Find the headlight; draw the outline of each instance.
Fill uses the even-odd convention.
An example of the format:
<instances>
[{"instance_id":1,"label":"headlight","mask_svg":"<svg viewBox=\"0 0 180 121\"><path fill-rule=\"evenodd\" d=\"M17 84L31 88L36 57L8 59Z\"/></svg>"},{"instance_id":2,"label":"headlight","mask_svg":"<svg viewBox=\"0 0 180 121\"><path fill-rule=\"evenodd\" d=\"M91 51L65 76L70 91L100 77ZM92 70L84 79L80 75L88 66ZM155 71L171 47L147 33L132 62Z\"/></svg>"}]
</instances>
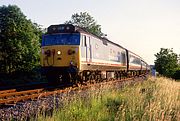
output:
<instances>
[{"instance_id":1,"label":"headlight","mask_svg":"<svg viewBox=\"0 0 180 121\"><path fill-rule=\"evenodd\" d=\"M61 51L57 51L57 54L60 55L61 53Z\"/></svg>"}]
</instances>

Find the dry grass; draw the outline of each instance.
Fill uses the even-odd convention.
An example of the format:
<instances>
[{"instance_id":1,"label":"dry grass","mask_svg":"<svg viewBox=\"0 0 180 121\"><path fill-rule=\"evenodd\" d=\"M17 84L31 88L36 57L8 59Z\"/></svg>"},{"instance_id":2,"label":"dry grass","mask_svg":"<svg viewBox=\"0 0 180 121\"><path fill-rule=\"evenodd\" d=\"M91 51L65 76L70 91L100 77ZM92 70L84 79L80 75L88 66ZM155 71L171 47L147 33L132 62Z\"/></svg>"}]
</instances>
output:
<instances>
[{"instance_id":1,"label":"dry grass","mask_svg":"<svg viewBox=\"0 0 180 121\"><path fill-rule=\"evenodd\" d=\"M148 80L141 83L137 83L132 86L128 85L122 89L115 87L110 84L108 85L104 85L98 88L92 88L87 91L80 91L78 94L72 95L68 98L64 99L63 106L61 109L55 110L52 117L46 117L40 116L37 120L56 121L67 121L71 120L82 121L114 121L112 120L121 121L134 121L139 120L144 121L148 120L153 121L176 121L180 120L180 82L176 82L173 80L161 77L157 78L150 77Z\"/></svg>"},{"instance_id":2,"label":"dry grass","mask_svg":"<svg viewBox=\"0 0 180 121\"><path fill-rule=\"evenodd\" d=\"M121 120L125 120L129 117L130 120L169 120L180 120L180 83L174 81L166 78L154 78L150 77L146 82L137 85L132 88L128 88L126 92L121 94L126 97L126 105L122 105L123 108L119 110L118 114L117 115L117 119Z\"/></svg>"}]
</instances>

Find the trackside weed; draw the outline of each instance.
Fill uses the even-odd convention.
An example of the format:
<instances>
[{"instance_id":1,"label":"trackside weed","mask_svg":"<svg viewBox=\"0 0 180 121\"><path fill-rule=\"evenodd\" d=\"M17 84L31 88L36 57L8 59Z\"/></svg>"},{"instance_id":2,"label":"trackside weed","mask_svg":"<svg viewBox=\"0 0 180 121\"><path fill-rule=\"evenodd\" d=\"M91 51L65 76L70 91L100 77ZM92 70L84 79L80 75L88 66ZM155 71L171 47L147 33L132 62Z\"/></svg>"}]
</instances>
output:
<instances>
[{"instance_id":1,"label":"trackside weed","mask_svg":"<svg viewBox=\"0 0 180 121\"><path fill-rule=\"evenodd\" d=\"M161 77L157 78L150 77L146 81L132 85L129 85L122 88L114 88L114 86L110 84L108 85L104 85L99 88L92 88L85 91L81 91L77 94L71 95L70 99L67 98L63 103L63 107L54 111L53 115L50 117L44 117L42 116L38 117L38 120L55 121L113 121L135 121L139 120L143 121L147 120L152 121L161 120L172 121L176 121L180 120L180 83L173 80Z\"/></svg>"}]
</instances>

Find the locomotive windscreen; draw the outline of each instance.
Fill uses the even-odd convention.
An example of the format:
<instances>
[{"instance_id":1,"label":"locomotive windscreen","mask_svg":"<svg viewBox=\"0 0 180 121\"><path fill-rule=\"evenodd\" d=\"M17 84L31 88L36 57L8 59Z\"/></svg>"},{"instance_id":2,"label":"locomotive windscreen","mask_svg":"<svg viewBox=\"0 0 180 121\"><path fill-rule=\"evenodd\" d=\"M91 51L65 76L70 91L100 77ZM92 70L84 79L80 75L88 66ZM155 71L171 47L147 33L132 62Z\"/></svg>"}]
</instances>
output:
<instances>
[{"instance_id":1,"label":"locomotive windscreen","mask_svg":"<svg viewBox=\"0 0 180 121\"><path fill-rule=\"evenodd\" d=\"M75 33L67 34L64 33L60 34L48 34L43 36L42 39L42 46L58 45L80 45L80 33Z\"/></svg>"},{"instance_id":2,"label":"locomotive windscreen","mask_svg":"<svg viewBox=\"0 0 180 121\"><path fill-rule=\"evenodd\" d=\"M73 25L69 24L62 24L58 25L52 25L48 27L48 31L47 32L48 34L59 33L71 33L75 32L75 27Z\"/></svg>"}]
</instances>

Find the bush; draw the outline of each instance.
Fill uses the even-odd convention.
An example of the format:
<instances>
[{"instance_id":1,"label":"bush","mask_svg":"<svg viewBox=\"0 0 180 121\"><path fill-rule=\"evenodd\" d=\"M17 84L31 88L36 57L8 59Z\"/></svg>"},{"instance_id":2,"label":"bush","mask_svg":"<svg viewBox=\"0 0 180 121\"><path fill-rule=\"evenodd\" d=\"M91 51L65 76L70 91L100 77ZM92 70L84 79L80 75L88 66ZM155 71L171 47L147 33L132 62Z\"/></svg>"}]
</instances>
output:
<instances>
[{"instance_id":1,"label":"bush","mask_svg":"<svg viewBox=\"0 0 180 121\"><path fill-rule=\"evenodd\" d=\"M177 80L180 79L180 70L177 70L173 76L173 78Z\"/></svg>"}]
</instances>

